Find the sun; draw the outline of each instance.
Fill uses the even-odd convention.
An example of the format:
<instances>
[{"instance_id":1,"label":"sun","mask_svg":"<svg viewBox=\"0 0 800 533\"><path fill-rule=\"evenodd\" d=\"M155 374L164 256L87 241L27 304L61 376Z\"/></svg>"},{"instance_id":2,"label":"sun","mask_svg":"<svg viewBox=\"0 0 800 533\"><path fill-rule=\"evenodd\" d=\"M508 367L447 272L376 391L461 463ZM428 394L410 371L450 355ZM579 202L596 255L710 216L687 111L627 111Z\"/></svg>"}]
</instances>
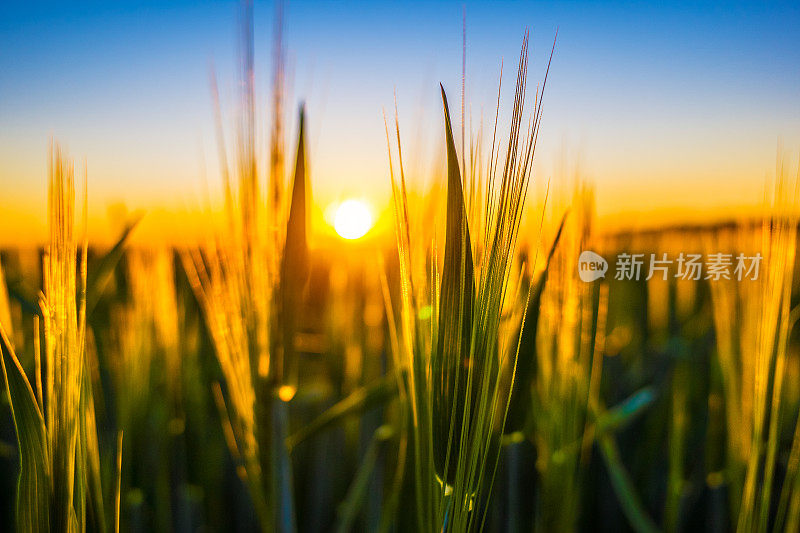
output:
<instances>
[{"instance_id":1,"label":"sun","mask_svg":"<svg viewBox=\"0 0 800 533\"><path fill-rule=\"evenodd\" d=\"M353 240L363 237L372 227L373 223L373 217L370 208L366 202L356 199L349 199L344 201L336 208L333 220L333 225L336 233L344 239Z\"/></svg>"}]
</instances>

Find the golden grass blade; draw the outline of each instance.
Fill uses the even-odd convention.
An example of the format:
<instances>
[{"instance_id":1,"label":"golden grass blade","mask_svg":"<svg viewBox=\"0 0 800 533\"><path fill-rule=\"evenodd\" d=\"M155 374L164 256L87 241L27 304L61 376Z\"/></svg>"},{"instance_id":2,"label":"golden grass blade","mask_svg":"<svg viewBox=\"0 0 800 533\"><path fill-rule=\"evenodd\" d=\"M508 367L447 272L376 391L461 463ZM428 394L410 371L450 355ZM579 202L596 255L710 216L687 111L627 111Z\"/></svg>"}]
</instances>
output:
<instances>
[{"instance_id":1,"label":"golden grass blade","mask_svg":"<svg viewBox=\"0 0 800 533\"><path fill-rule=\"evenodd\" d=\"M36 393L24 371L1 324L0 362L7 390L11 400L21 457L21 465L18 495L17 527L22 531L85 530L88 522L98 531L106 530L99 476L99 455L93 401L86 361L86 268L87 244L84 237L80 255L73 235L74 217L74 173L72 163L63 158L59 149L50 145L48 196L50 240L44 259L43 271L44 289L39 302L44 330L44 353L39 342L39 317L34 321L34 354ZM44 383L41 374L42 365L47 370Z\"/></svg>"},{"instance_id":2,"label":"golden grass blade","mask_svg":"<svg viewBox=\"0 0 800 533\"><path fill-rule=\"evenodd\" d=\"M122 468L122 456L123 432L120 430L117 437L116 460L116 484L114 496L114 529L115 533L119 533L119 530L121 518L120 512L121 490Z\"/></svg>"},{"instance_id":3,"label":"golden grass blade","mask_svg":"<svg viewBox=\"0 0 800 533\"><path fill-rule=\"evenodd\" d=\"M12 333L12 324L10 306L8 290L1 260L0 262L0 324L4 324L8 331Z\"/></svg>"}]
</instances>

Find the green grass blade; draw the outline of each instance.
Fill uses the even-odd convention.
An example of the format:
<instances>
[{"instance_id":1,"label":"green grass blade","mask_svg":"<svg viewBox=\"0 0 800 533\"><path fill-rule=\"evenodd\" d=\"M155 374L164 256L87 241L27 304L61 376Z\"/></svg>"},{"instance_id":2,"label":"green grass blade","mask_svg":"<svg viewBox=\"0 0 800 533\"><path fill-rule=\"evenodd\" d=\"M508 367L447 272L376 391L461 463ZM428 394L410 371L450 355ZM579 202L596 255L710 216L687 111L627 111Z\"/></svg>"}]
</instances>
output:
<instances>
[{"instance_id":1,"label":"green grass blade","mask_svg":"<svg viewBox=\"0 0 800 533\"><path fill-rule=\"evenodd\" d=\"M444 110L447 157L447 201L445 250L440 292L438 334L436 353L431 363L435 465L440 474L452 483L456 468L455 451L460 449L460 437L466 410L467 384L467 369L469 365L473 310L475 298L474 265L458 160L454 142L446 94L442 86L441 91Z\"/></svg>"},{"instance_id":2,"label":"green grass blade","mask_svg":"<svg viewBox=\"0 0 800 533\"><path fill-rule=\"evenodd\" d=\"M81 411L79 440L82 476L84 477L84 481L79 488L85 492L85 499L92 522L96 531L103 533L107 530L107 525L101 478L100 453L100 445L98 441L95 409L92 382L90 372L85 368L82 378L80 401L80 413Z\"/></svg>"},{"instance_id":3,"label":"green grass blade","mask_svg":"<svg viewBox=\"0 0 800 533\"><path fill-rule=\"evenodd\" d=\"M46 429L42 413L39 408L32 388L17 357L13 350L4 330L0 324L0 364L3 374L5 386L10 402L20 455L20 472L18 482L16 510L16 521L19 531L34 531L45 532L50 530L49 513L49 503L50 483L48 473Z\"/></svg>"},{"instance_id":4,"label":"green grass blade","mask_svg":"<svg viewBox=\"0 0 800 533\"><path fill-rule=\"evenodd\" d=\"M288 449L284 444L288 430L288 403L274 397L272 401L272 441L275 445L271 452L271 468L273 473L272 486L272 492L276 505L276 521L275 525L276 531L283 533L290 533L296 531L294 495L291 460Z\"/></svg>"},{"instance_id":5,"label":"green grass blade","mask_svg":"<svg viewBox=\"0 0 800 533\"><path fill-rule=\"evenodd\" d=\"M389 375L367 386L359 388L315 418L311 423L297 431L287 438L286 445L290 451L296 446L317 434L339 423L349 416L360 414L376 406L384 404L397 396L398 392L398 384L396 375Z\"/></svg>"},{"instance_id":6,"label":"green grass blade","mask_svg":"<svg viewBox=\"0 0 800 533\"><path fill-rule=\"evenodd\" d=\"M592 425L587 428L589 443L600 440L604 436L612 434L625 427L647 410L656 400L656 391L651 387L644 387L613 407L600 413ZM583 440L577 439L553 452L553 456L579 453ZM521 433L507 435L504 439L504 445L511 445Z\"/></svg>"},{"instance_id":7,"label":"green grass blade","mask_svg":"<svg viewBox=\"0 0 800 533\"><path fill-rule=\"evenodd\" d=\"M602 455L610 476L613 488L624 513L633 529L640 533L655 533L659 531L655 523L648 514L620 457L618 448L612 435L606 434L598 438Z\"/></svg>"},{"instance_id":8,"label":"green grass blade","mask_svg":"<svg viewBox=\"0 0 800 533\"><path fill-rule=\"evenodd\" d=\"M394 435L394 431L391 426L385 425L378 428L375 432L366 451L361 464L343 502L339 507L338 513L339 517L335 530L339 533L345 533L353 530L353 526L366 499L370 479L378 461L381 445Z\"/></svg>"},{"instance_id":9,"label":"green grass blade","mask_svg":"<svg viewBox=\"0 0 800 533\"><path fill-rule=\"evenodd\" d=\"M283 346L283 358L277 358L274 377L282 384L296 389L298 364L294 343L295 336L298 328L298 318L309 273L309 266L307 240L307 183L305 153L304 110L301 106L299 118L299 127L296 162L291 201L287 223L285 244L281 267L280 297L281 313L280 317Z\"/></svg>"},{"instance_id":10,"label":"green grass blade","mask_svg":"<svg viewBox=\"0 0 800 533\"><path fill-rule=\"evenodd\" d=\"M526 424L532 406L531 387L536 374L536 340L539 318L539 311L543 290L546 284L549 265L559 243L568 213L564 213L558 229L548 254L544 269L530 290L524 322L517 336L518 340L518 354L514 382L512 386L507 418L503 433L507 434L523 430Z\"/></svg>"},{"instance_id":11,"label":"green grass blade","mask_svg":"<svg viewBox=\"0 0 800 533\"><path fill-rule=\"evenodd\" d=\"M137 218L126 225L117 241L114 245L99 261L96 268L93 269L89 276L86 300L86 316L90 317L103 294L116 266L121 259L124 253L126 245L131 233L141 219Z\"/></svg>"},{"instance_id":12,"label":"green grass blade","mask_svg":"<svg viewBox=\"0 0 800 533\"><path fill-rule=\"evenodd\" d=\"M617 430L625 426L631 422L653 404L656 398L656 391L651 387L644 387L610 409L608 409L599 415L595 423L595 432L598 437Z\"/></svg>"}]
</instances>

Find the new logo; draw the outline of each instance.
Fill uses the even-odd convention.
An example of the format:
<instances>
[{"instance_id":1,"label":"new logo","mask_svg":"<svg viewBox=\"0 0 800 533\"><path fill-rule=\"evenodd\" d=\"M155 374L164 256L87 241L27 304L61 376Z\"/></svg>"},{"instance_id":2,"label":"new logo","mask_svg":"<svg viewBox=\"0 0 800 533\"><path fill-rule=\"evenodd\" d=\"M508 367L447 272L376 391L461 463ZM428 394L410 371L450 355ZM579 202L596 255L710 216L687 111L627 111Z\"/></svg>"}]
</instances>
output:
<instances>
[{"instance_id":1,"label":"new logo","mask_svg":"<svg viewBox=\"0 0 800 533\"><path fill-rule=\"evenodd\" d=\"M578 271L581 280L585 282L592 282L600 278L604 278L608 268L608 262L601 256L591 251L587 250L581 253L578 260Z\"/></svg>"}]
</instances>

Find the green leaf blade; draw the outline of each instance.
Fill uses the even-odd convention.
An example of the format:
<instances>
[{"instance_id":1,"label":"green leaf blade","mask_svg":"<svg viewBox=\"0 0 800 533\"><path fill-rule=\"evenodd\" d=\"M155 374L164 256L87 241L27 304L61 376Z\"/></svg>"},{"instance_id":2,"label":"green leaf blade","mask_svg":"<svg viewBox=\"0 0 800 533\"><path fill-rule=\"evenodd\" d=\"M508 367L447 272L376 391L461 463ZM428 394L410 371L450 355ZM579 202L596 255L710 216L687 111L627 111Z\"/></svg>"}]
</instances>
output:
<instances>
[{"instance_id":1,"label":"green leaf blade","mask_svg":"<svg viewBox=\"0 0 800 533\"><path fill-rule=\"evenodd\" d=\"M39 531L44 532L50 530L48 497L50 490L47 456L46 429L43 417L30 383L3 330L0 327L0 365L4 377L5 389L9 397L18 442L20 457L20 470L17 495L17 526L22 531Z\"/></svg>"},{"instance_id":2,"label":"green leaf blade","mask_svg":"<svg viewBox=\"0 0 800 533\"><path fill-rule=\"evenodd\" d=\"M444 110L447 159L447 201L444 263L441 280L437 348L432 364L434 454L437 471L450 482L454 482L463 423L466 416L468 395L476 390L468 391L468 370L472 364L470 360L473 312L475 300L474 264L458 159L455 147L447 99L444 89L440 84Z\"/></svg>"}]
</instances>

